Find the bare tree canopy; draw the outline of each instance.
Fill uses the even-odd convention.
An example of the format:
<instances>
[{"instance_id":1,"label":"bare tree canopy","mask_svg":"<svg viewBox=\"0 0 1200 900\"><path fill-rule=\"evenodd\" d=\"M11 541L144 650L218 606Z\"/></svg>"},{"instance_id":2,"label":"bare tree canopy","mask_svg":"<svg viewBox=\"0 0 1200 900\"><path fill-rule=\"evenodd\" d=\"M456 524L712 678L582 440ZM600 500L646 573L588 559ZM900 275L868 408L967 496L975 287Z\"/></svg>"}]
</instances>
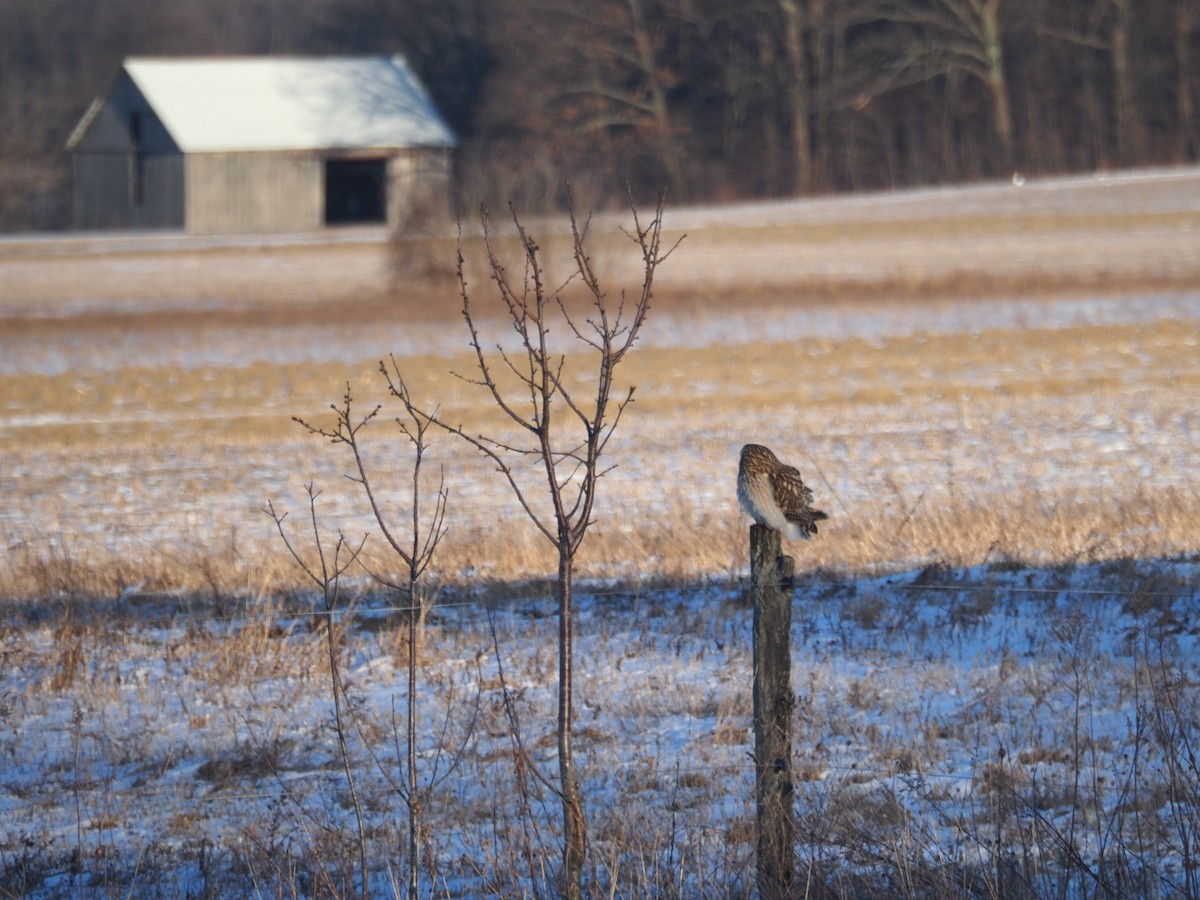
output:
<instances>
[{"instance_id":1,"label":"bare tree canopy","mask_svg":"<svg viewBox=\"0 0 1200 900\"><path fill-rule=\"evenodd\" d=\"M124 55L405 53L461 140L458 186L460 211L515 201L528 212L560 207L562 181L570 178L591 206L619 206L628 182L644 200L666 187L677 200L703 201L864 189L1123 166L1195 162L1200 155L1200 21L1193 0L1147 0L1135 9L1129 0L844 0L751 0L735 6L718 0L362 0L200 0L187 4L158 4L143 0L11 0L0 4L0 230L65 227L69 219L70 165L64 142L94 96L105 91Z\"/></svg>"},{"instance_id":2,"label":"bare tree canopy","mask_svg":"<svg viewBox=\"0 0 1200 900\"><path fill-rule=\"evenodd\" d=\"M584 897L583 875L588 843L584 804L573 760L574 703L573 698L574 667L573 576L576 556L593 521L593 509L600 482L611 469L605 451L635 393L632 386L623 392L616 385L615 372L636 342L649 311L657 267L669 257L679 242L664 250L661 243L665 194L660 192L653 218L645 224L631 201L632 227L625 232L642 258L643 276L639 290L609 294L596 272L587 245L588 223L577 218L572 186L566 187L574 273L557 289L548 283L542 248L510 208L522 264L510 272L496 243L486 208L481 217L488 272L504 312L501 316L514 335L493 345L481 338L480 319L470 296L461 237L457 270L463 314L476 362L473 374L456 373L464 382L484 392L501 412L506 433L484 434L463 426L439 410L421 411L412 401L399 371L388 377L392 393L403 398L411 415L461 438L495 466L533 526L555 547L558 557L558 785L539 775L562 803L563 855L560 893L571 900ZM581 371L595 371L580 393L561 341L550 336L554 330L586 360ZM567 293L574 286L583 297L581 308L574 307Z\"/></svg>"}]
</instances>

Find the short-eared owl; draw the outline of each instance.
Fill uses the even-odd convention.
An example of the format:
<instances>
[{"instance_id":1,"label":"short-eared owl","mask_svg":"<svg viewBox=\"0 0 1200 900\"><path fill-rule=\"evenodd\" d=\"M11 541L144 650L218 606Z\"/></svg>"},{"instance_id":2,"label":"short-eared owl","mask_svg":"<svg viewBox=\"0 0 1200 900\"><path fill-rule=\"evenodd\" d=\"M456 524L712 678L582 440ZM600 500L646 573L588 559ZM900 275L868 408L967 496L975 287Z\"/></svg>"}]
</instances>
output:
<instances>
[{"instance_id":1,"label":"short-eared owl","mask_svg":"<svg viewBox=\"0 0 1200 900\"><path fill-rule=\"evenodd\" d=\"M818 531L816 522L828 518L827 514L810 506L813 498L812 492L803 482L799 471L795 468L781 463L771 450L761 445L747 444L742 448L739 467L737 493L742 508L759 524L780 531L790 539L802 538L807 540Z\"/></svg>"}]
</instances>

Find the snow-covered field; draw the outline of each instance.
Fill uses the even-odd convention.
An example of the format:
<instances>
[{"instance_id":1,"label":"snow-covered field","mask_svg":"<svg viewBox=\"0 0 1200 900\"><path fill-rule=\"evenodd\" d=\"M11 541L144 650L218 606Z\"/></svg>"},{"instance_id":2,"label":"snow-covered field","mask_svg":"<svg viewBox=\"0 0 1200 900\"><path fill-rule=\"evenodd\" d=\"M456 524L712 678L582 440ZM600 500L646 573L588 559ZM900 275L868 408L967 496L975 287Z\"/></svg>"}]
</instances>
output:
<instances>
[{"instance_id":1,"label":"snow-covered field","mask_svg":"<svg viewBox=\"0 0 1200 900\"><path fill-rule=\"evenodd\" d=\"M809 579L796 592L793 635L799 872L843 895L1093 896L1100 885L1119 896L1195 896L1197 797L1197 564L1128 563L1043 569L930 570L848 580ZM355 820L334 737L319 628L265 600L263 607L226 617L121 607L98 619L40 621L37 612L5 632L3 886L17 896L321 895L353 893ZM743 896L752 892L753 802L750 619L737 585L706 588L587 593L580 599L577 752L592 834L590 882L623 895ZM436 895L548 895L557 853L557 800L525 767L525 755L553 784L554 622L549 598L530 596L491 605L449 603L435 615L418 684L423 884ZM407 703L402 622L385 610L363 611L349 637L345 673L353 703L350 748L377 892L387 896L406 878L403 732Z\"/></svg>"},{"instance_id":2,"label":"snow-covered field","mask_svg":"<svg viewBox=\"0 0 1200 900\"><path fill-rule=\"evenodd\" d=\"M730 490L739 445L761 439L801 466L832 518L816 542L790 548L801 572L792 621L800 884L839 896L1199 896L1200 560L1200 174L1162 172L667 214L687 239L662 271L665 292L626 371L638 398L614 445L577 625L578 754L591 837L588 880L597 896L741 896L753 893L754 813L745 524ZM328 520L356 529L366 520L339 483L347 465L298 432L289 415L318 415L351 378L358 389L387 352L420 371L419 388L474 415L461 383L437 374L461 363L464 335L452 312L396 317L385 302L357 303L351 295L382 277L379 238L355 232L326 247L295 238L246 242L154 237L0 242L0 530L8 585L34 585L2 604L0 701L0 894L15 896L330 896L356 893L358 827L333 728L324 633L259 508L268 497L301 513L298 487L313 477L326 491ZM440 896L553 895L559 804L526 763L554 779L555 620L536 554L499 566L487 553L528 530L499 480L441 444L451 476L451 536L467 534L428 628L418 680L422 892ZM402 614L386 596L360 594L342 614L350 711L349 749L376 895L402 894L408 860L403 775L408 651ZM848 284L847 295L805 296L808 281ZM370 450L373 463L402 467L386 443ZM685 299L728 289L729 305ZM403 477L387 496L403 507Z\"/></svg>"}]
</instances>

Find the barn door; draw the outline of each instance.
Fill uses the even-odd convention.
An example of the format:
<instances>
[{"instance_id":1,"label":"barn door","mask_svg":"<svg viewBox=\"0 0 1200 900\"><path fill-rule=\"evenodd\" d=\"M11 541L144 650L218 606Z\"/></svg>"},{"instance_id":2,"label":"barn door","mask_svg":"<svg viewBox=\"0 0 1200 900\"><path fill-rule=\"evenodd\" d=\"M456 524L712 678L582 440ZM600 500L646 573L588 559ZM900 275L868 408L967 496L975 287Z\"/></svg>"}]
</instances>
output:
<instances>
[{"instance_id":1,"label":"barn door","mask_svg":"<svg viewBox=\"0 0 1200 900\"><path fill-rule=\"evenodd\" d=\"M325 163L325 225L385 223L387 218L387 159L328 159Z\"/></svg>"}]
</instances>

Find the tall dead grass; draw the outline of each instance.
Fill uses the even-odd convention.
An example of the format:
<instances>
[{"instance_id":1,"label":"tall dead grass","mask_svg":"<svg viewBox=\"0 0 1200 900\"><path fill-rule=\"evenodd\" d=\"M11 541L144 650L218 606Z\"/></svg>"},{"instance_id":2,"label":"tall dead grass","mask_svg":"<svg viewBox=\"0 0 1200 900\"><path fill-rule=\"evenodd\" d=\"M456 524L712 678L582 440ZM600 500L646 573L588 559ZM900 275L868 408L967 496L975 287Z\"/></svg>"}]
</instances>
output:
<instances>
[{"instance_id":1,"label":"tall dead grass","mask_svg":"<svg viewBox=\"0 0 1200 900\"><path fill-rule=\"evenodd\" d=\"M833 517L816 541L802 548L802 565L856 572L941 560L955 565L1001 558L1049 563L1128 556L1172 556L1198 552L1200 450L1186 437L1195 427L1200 378L1193 361L1200 334L1192 322L1164 321L1133 327L1100 325L951 334L677 348L648 346L629 358L628 382L638 387L591 543L581 557L584 575L639 579L724 577L745 570L745 521L732 499L737 447L749 440L763 441L800 467ZM164 370L129 366L116 371L6 376L0 412L0 448L10 472L0 530L7 552L0 573L0 594L10 597L117 596L130 589L193 592L218 598L294 588L258 509L264 497L300 499L302 484L314 477L327 492L326 507L351 534L370 525L342 477L347 465L294 425L292 415L318 422L348 379L363 407L385 399L371 359L352 362ZM549 570L545 551L520 520L493 472L447 440L430 450L450 489L450 533L439 557L439 578L446 583L505 582L537 577ZM406 358L415 396L436 403L467 428L499 428L495 407L451 372L469 370L467 356ZM381 427L364 442L365 455L384 473L394 437ZM403 508L405 484L380 485L390 500Z\"/></svg>"}]
</instances>

